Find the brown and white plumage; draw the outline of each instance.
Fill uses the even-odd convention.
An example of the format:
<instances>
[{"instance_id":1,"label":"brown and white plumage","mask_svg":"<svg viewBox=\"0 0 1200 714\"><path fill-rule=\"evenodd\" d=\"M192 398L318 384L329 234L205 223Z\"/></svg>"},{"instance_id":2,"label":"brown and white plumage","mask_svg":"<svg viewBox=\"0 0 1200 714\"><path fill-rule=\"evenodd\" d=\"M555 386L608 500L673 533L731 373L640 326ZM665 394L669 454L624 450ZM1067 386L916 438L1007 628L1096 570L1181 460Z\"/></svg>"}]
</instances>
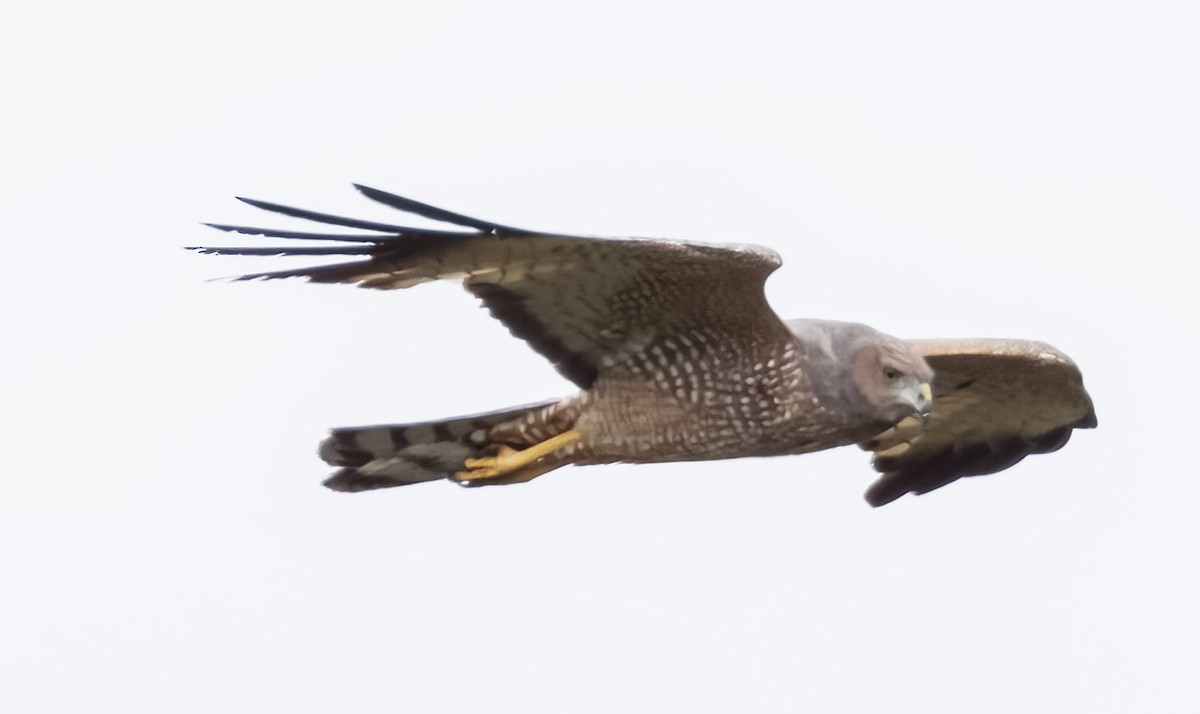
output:
<instances>
[{"instance_id":1,"label":"brown and white plumage","mask_svg":"<svg viewBox=\"0 0 1200 714\"><path fill-rule=\"evenodd\" d=\"M873 466L883 474L868 491L865 498L874 506L885 505L908 492L923 493L942 487L962 477L991 474L1008 468L1028 455L1053 452L1066 444L1075 428L1094 428L1098 422L1078 368L1070 358L1049 344L1032 341L993 339L913 340L935 372L933 387L935 408L927 421L907 419L861 446L874 452Z\"/></svg>"},{"instance_id":2,"label":"brown and white plumage","mask_svg":"<svg viewBox=\"0 0 1200 714\"><path fill-rule=\"evenodd\" d=\"M558 401L438 422L334 430L319 452L326 461L341 468L326 484L338 490L364 490L450 477L469 486L521 482L568 463L654 462L794 454L858 443L876 450L875 466L885 474L867 495L878 506L908 491L925 492L962 476L1001 470L1025 455L1063 444L1073 428L1095 425L1077 370L1044 371L1030 350L1066 358L1047 346L1015 342L906 342L856 324L801 320L784 323L766 304L764 279L781 264L777 254L761 247L640 239L608 239L545 234L484 221L360 186L363 195L399 210L457 226L464 230L419 229L324 214L242 198L264 210L359 230L355 233L321 234L219 225L214 228L246 234L327 242L319 247L197 248L206 253L252 255L352 255L366 258L317 267L249 274L240 280L303 277L315 282L344 282L377 289L402 289L439 279L457 279L518 337L529 343L582 391ZM935 370L932 417L929 388Z\"/></svg>"}]
</instances>

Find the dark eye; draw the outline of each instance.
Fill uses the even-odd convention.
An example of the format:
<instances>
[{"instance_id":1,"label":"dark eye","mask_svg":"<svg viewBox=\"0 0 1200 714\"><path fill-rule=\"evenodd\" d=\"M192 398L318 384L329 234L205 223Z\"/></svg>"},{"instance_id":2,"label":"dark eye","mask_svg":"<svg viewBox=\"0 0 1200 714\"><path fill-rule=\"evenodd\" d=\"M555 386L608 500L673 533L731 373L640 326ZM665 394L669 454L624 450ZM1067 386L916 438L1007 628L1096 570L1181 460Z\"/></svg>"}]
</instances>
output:
<instances>
[{"instance_id":1,"label":"dark eye","mask_svg":"<svg viewBox=\"0 0 1200 714\"><path fill-rule=\"evenodd\" d=\"M893 368L889 367L884 367L883 372L884 376L889 380L894 380L900 377L901 373L897 370Z\"/></svg>"}]
</instances>

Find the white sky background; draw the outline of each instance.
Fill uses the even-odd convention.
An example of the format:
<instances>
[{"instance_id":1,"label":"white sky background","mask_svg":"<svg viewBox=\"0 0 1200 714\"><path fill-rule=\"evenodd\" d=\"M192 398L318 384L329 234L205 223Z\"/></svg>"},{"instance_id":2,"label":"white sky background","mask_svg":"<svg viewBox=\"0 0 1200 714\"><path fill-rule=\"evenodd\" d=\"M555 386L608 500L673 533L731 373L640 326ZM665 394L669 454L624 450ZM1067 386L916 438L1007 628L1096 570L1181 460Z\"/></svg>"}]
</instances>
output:
<instances>
[{"instance_id":1,"label":"white sky background","mask_svg":"<svg viewBox=\"0 0 1200 714\"><path fill-rule=\"evenodd\" d=\"M1195 244L1200 231L1200 11L1195 3L957 2L612 2L599 6L514 1L321 5L215 2L190 12L128 2L25 7L8 16L0 49L6 98L0 177L4 494L0 502L0 709L7 712L424 711L1194 712L1200 707L1195 438ZM546 364L449 284L389 294L299 283L226 284L205 279L286 264L287 260L198 257L179 246L225 240L199 221L300 227L233 201L234 194L378 220L402 220L350 190L352 180L507 224L573 232L766 243L786 258L767 290L780 314L864 321L898 336L1012 336L1049 340L1081 364L1101 422L1057 453L874 511L860 497L874 476L858 449L770 460L564 470L525 486L466 491L443 483L350 496L326 492L314 447L328 426L419 420L497 408L572 391Z\"/></svg>"}]
</instances>

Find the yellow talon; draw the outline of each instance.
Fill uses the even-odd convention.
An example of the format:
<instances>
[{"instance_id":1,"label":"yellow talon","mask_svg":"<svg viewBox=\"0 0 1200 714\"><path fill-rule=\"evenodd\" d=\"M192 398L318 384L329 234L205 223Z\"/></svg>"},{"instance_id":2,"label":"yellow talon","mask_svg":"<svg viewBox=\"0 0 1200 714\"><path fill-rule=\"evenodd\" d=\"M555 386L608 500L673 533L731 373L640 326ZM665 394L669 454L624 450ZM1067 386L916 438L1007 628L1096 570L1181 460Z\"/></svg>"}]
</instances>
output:
<instances>
[{"instance_id":1,"label":"yellow talon","mask_svg":"<svg viewBox=\"0 0 1200 714\"><path fill-rule=\"evenodd\" d=\"M456 473L456 480L465 481L502 477L512 473L565 446L577 441L581 436L579 432L571 430L519 451L505 445L500 445L496 456L468 459L463 462L467 470Z\"/></svg>"}]
</instances>

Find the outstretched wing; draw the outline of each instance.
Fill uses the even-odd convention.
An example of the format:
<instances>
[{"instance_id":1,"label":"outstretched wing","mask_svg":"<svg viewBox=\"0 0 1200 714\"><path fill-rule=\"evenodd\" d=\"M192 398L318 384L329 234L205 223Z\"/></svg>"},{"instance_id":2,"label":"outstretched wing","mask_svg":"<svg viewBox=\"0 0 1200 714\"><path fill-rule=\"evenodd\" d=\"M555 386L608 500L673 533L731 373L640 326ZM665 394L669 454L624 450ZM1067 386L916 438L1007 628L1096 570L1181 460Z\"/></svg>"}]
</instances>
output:
<instances>
[{"instance_id":1,"label":"outstretched wing","mask_svg":"<svg viewBox=\"0 0 1200 714\"><path fill-rule=\"evenodd\" d=\"M554 364L560 373L584 389L592 385L604 360L618 359L623 352L639 350L657 338L696 329L717 340L725 336L753 334L759 339L788 339L789 332L767 304L763 290L765 279L781 262L769 249L745 245L712 245L648 239L607 239L544 234L472 218L371 188L356 186L365 196L399 210L469 230L421 229L329 215L250 199L240 200L268 211L370 233L322 234L211 224L220 230L267 237L331 242L330 246L191 248L209 254L306 256L321 255L356 255L366 259L345 263L243 275L240 280L302 277L315 282L352 283L375 289L400 289L439 279L461 279L468 291L481 298L492 314Z\"/></svg>"},{"instance_id":2,"label":"outstretched wing","mask_svg":"<svg viewBox=\"0 0 1200 714\"><path fill-rule=\"evenodd\" d=\"M1041 342L992 339L924 340L913 341L934 371L934 409L927 423L915 418L907 419L861 446L874 452L873 466L883 474L864 494L871 506L882 506L909 492L920 494L940 488L962 477L996 473L1015 464L1028 455L1055 451L1065 445L1075 428L1094 428L1097 422L1091 399L1084 388L1079 368L1065 354Z\"/></svg>"}]
</instances>

